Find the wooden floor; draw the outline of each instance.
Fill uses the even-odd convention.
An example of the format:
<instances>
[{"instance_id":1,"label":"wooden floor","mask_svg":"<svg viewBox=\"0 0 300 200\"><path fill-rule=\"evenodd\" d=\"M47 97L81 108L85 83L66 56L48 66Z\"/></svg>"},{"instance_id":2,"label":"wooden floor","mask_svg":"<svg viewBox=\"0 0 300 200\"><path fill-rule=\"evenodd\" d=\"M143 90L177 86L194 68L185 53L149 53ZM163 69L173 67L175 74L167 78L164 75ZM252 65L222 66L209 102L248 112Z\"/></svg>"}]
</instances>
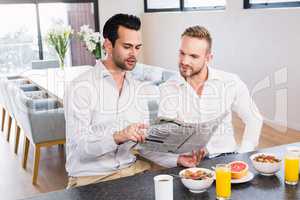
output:
<instances>
[{"instance_id":1,"label":"wooden floor","mask_svg":"<svg viewBox=\"0 0 300 200\"><path fill-rule=\"evenodd\" d=\"M0 199L10 200L11 199L17 199L34 196L41 193L63 189L65 188L67 181L67 176L64 165L65 161L64 149L57 146L47 149L41 150L41 157L39 174L38 179L38 185L36 186L31 185L33 162L33 147L30 148L27 170L23 170L21 166L21 161L23 150L23 137L21 137L20 146L18 155L13 154L14 136L12 133L10 143L6 142L6 136L0 132L0 193L1 195ZM289 129L282 132L275 129L269 126L264 125L259 146L259 148L262 148L300 141L300 132ZM242 122L235 117L234 122L237 142L241 140L244 126Z\"/></svg>"},{"instance_id":2,"label":"wooden floor","mask_svg":"<svg viewBox=\"0 0 300 200\"><path fill-rule=\"evenodd\" d=\"M34 187L31 183L33 166L33 157L34 155L33 146L30 147L27 164L27 168L28 169L24 170L21 165L23 153L23 133L21 133L19 150L18 155L14 154L14 129L13 128L9 144L6 140L6 136L0 130L0 188L1 200L12 200L34 196L35 195L41 193L58 190L65 188L67 181L67 174L65 170L65 160L64 149L60 147L56 146L49 148L41 150L41 154L40 167L38 179L38 185Z\"/></svg>"}]
</instances>

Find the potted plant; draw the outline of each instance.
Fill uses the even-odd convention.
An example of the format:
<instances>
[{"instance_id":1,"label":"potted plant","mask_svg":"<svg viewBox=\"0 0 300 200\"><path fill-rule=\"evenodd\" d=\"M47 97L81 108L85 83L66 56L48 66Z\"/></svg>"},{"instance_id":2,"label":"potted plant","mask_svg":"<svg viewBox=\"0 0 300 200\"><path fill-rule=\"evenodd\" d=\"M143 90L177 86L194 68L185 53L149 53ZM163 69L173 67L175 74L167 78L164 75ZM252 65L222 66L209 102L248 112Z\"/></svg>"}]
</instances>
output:
<instances>
[{"instance_id":1,"label":"potted plant","mask_svg":"<svg viewBox=\"0 0 300 200\"><path fill-rule=\"evenodd\" d=\"M102 55L101 49L101 34L98 32L96 32L87 25L84 25L80 27L80 30L77 35L82 42L84 42L86 48L96 59L97 60L101 59Z\"/></svg>"},{"instance_id":2,"label":"potted plant","mask_svg":"<svg viewBox=\"0 0 300 200\"><path fill-rule=\"evenodd\" d=\"M55 24L47 33L46 40L49 46L53 47L58 55L60 66L61 69L64 69L65 64L64 62L65 58L69 45L70 40L72 36L73 32L72 28L69 26L68 26L61 24Z\"/></svg>"}]
</instances>

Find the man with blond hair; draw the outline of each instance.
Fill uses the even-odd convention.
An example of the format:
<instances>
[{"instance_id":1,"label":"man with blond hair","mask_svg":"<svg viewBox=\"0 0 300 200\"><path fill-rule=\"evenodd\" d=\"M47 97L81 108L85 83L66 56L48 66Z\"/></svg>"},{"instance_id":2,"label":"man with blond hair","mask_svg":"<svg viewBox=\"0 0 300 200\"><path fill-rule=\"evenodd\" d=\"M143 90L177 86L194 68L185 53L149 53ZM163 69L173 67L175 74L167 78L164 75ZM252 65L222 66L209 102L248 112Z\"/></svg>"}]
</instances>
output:
<instances>
[{"instance_id":1,"label":"man with blond hair","mask_svg":"<svg viewBox=\"0 0 300 200\"><path fill-rule=\"evenodd\" d=\"M206 147L210 157L227 153L253 151L258 144L262 125L262 118L254 102L253 102L246 85L237 75L212 68L209 65L213 57L212 52L212 39L210 33L206 28L199 26L194 26L186 29L181 36L181 43L179 51L179 69L181 76L178 80L171 80L160 86L161 96L158 116L176 119L191 123L195 123L207 121L215 118L228 111L229 113L212 137ZM241 145L237 146L234 136L234 131L232 123L232 111L236 112L245 124L245 128Z\"/></svg>"}]
</instances>

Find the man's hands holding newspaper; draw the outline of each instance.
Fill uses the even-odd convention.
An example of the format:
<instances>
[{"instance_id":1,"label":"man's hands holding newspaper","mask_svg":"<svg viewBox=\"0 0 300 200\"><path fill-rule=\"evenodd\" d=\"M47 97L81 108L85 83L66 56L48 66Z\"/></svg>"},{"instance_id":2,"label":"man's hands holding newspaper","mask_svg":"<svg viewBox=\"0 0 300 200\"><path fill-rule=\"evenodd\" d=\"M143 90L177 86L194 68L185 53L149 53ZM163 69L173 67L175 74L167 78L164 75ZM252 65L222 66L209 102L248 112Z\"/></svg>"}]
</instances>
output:
<instances>
[{"instance_id":1,"label":"man's hands holding newspaper","mask_svg":"<svg viewBox=\"0 0 300 200\"><path fill-rule=\"evenodd\" d=\"M117 132L113 135L114 139L117 144L121 144L127 142L127 141L131 141L140 143L144 143L145 141L145 131L149 126L145 124L140 123L136 123L136 124L129 125L129 126L122 130Z\"/></svg>"},{"instance_id":2,"label":"man's hands holding newspaper","mask_svg":"<svg viewBox=\"0 0 300 200\"><path fill-rule=\"evenodd\" d=\"M115 141L118 145L124 143L128 141L132 141L138 143L144 143L145 141L145 131L149 126L145 124L139 123L135 124L130 125L124 129L115 133L114 134L113 136ZM178 157L177 164L178 166L189 167L194 167L198 165L199 164L201 160L203 160L207 152L203 147L202 149L201 149L197 151L193 151L189 154L182 154Z\"/></svg>"},{"instance_id":3,"label":"man's hands holding newspaper","mask_svg":"<svg viewBox=\"0 0 300 200\"><path fill-rule=\"evenodd\" d=\"M205 148L203 148L197 151L192 151L192 153L190 154L182 154L178 157L177 164L178 166L189 167L195 167L199 164L201 160L203 160L207 152Z\"/></svg>"}]
</instances>

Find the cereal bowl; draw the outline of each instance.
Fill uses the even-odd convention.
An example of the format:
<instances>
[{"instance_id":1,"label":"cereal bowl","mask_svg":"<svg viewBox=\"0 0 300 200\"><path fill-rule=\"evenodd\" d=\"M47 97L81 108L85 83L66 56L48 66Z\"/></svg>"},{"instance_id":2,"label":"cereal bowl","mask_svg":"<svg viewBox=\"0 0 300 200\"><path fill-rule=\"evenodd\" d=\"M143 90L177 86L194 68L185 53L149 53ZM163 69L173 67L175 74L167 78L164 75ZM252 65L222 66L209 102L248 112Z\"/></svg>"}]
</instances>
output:
<instances>
[{"instance_id":1,"label":"cereal bowl","mask_svg":"<svg viewBox=\"0 0 300 200\"><path fill-rule=\"evenodd\" d=\"M191 192L196 193L201 193L205 191L211 186L214 181L214 172L211 170L204 168L198 168L194 167L196 168L191 168L185 169L180 171L179 175L184 186L188 188Z\"/></svg>"},{"instance_id":2,"label":"cereal bowl","mask_svg":"<svg viewBox=\"0 0 300 200\"><path fill-rule=\"evenodd\" d=\"M267 176L271 176L273 175L280 170L281 164L281 159L279 159L276 155L268 153L257 153L250 156L250 159L255 169L262 175Z\"/></svg>"}]
</instances>

